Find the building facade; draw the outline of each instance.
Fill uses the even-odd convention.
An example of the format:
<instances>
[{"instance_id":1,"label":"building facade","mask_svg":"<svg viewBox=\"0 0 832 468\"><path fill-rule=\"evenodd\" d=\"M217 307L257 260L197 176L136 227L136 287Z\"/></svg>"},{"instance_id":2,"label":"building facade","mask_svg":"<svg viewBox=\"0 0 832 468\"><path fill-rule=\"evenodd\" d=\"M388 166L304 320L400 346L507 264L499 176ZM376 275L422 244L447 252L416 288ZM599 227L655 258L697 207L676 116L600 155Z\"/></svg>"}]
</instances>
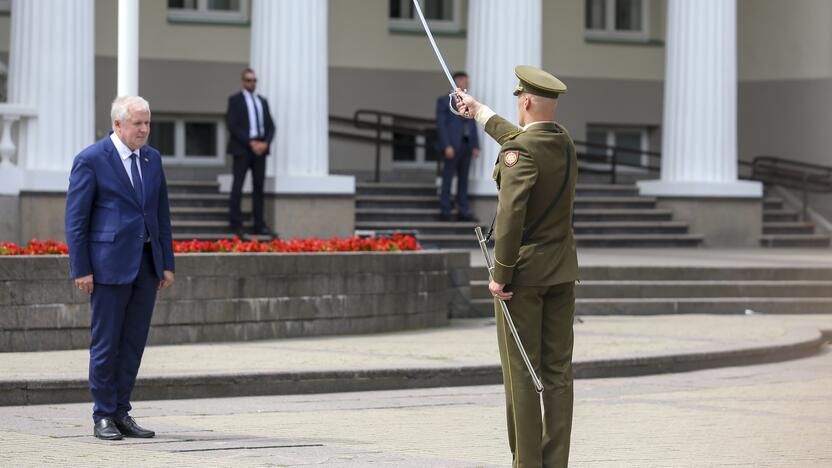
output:
<instances>
[{"instance_id":1,"label":"building facade","mask_svg":"<svg viewBox=\"0 0 832 468\"><path fill-rule=\"evenodd\" d=\"M431 119L437 97L448 92L447 83L407 0L315 0L298 7L286 1L242 0L142 0L139 4L138 92L150 101L153 114L152 140L165 157L168 179L216 180L229 172L223 117L227 97L239 89L239 72L251 63L261 78L260 91L275 105L282 157L275 158L269 173L276 180L298 178L297 184L271 188L284 205L306 194L334 203L333 211L341 212L354 188L349 176L366 180L375 170L374 146L330 136L321 144L321 132L298 135L321 127L331 129L326 116L347 119L363 108ZM664 100L668 50L668 19L673 17L672 0L421 0L450 69L470 71L473 92L511 116L512 64L523 62L544 67L568 84L569 91L560 102L558 118L578 140L660 152L668 113ZM745 160L764 154L829 165L824 136L832 124L832 3L827 1L715 0L691 25L705 35L717 27L736 40L736 153L724 157ZM4 219L24 220L34 207L54 215L61 203L61 183L75 152L110 131L109 105L116 92L118 47L118 2L110 0L80 0L63 14L74 18L72 25L55 17L58 0L6 0L0 2L0 82L7 103L0 105L7 140L0 139L0 171L8 172L21 151L33 150L20 142L27 126L51 125L43 105L15 101L13 69L14 51L24 57L36 52L13 42L27 36L14 28L14 16L28 10L33 25L48 15L59 27L84 29L57 39L83 50L74 54L69 69L91 60L83 69L68 73L73 87L86 80L90 87L74 100L54 99L54 105L86 108L62 119L87 119L92 128L76 128L61 158L43 159L43 167L57 173L54 179L40 175L2 192ZM423 177L435 167L428 150L383 150L380 170L388 177ZM0 237L17 239L39 231L58 238L55 226L42 221L25 228L0 221ZM474 192L486 198L494 196L488 180L494 148L472 172ZM736 5L729 22L716 10L721 2ZM303 95L311 90L325 90L324 103ZM19 97L45 92L33 84ZM725 79L725 70L713 70L714 83ZM21 199L28 193L37 194L31 205ZM290 86L292 95L275 96ZM678 19L695 13L677 11ZM66 86L55 93L73 93ZM707 110L695 117L710 118Z\"/></svg>"}]
</instances>

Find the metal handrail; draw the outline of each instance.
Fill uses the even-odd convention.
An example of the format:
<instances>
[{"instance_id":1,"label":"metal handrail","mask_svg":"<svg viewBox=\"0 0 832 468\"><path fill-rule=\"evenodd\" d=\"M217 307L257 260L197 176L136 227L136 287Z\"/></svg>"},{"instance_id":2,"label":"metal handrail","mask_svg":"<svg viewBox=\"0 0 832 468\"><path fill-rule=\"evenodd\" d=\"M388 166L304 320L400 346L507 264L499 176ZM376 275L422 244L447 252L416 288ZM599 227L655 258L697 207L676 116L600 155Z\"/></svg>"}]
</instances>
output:
<instances>
[{"instance_id":1,"label":"metal handrail","mask_svg":"<svg viewBox=\"0 0 832 468\"><path fill-rule=\"evenodd\" d=\"M801 216L803 221L808 221L808 201L809 193L832 193L832 166L826 166L785 159L773 156L756 156L751 163L751 173L750 178L761 182L793 189L800 191L802 196L802 205Z\"/></svg>"}]
</instances>

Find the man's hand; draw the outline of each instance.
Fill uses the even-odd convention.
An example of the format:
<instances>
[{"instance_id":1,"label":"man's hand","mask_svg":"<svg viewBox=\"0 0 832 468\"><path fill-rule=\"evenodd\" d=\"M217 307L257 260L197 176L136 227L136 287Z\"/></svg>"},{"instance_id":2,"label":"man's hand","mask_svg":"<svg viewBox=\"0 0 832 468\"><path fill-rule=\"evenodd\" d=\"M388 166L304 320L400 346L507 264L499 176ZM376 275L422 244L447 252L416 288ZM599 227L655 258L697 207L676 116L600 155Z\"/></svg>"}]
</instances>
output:
<instances>
[{"instance_id":1,"label":"man's hand","mask_svg":"<svg viewBox=\"0 0 832 468\"><path fill-rule=\"evenodd\" d=\"M477 158L480 156L480 152L479 148L476 148L472 149L472 156L473 158Z\"/></svg>"},{"instance_id":2,"label":"man's hand","mask_svg":"<svg viewBox=\"0 0 832 468\"><path fill-rule=\"evenodd\" d=\"M455 151L453 147L451 146L447 146L444 151L445 158L448 159L453 159L455 156Z\"/></svg>"},{"instance_id":3,"label":"man's hand","mask_svg":"<svg viewBox=\"0 0 832 468\"><path fill-rule=\"evenodd\" d=\"M494 282L493 280L489 282L489 290L494 297L501 300L507 301L511 299L513 295L513 292L508 292L502 291L506 284Z\"/></svg>"},{"instance_id":4,"label":"man's hand","mask_svg":"<svg viewBox=\"0 0 832 468\"><path fill-rule=\"evenodd\" d=\"M164 280L160 281L158 289L161 290L165 289L173 285L174 281L174 273L168 270L164 270Z\"/></svg>"},{"instance_id":5,"label":"man's hand","mask_svg":"<svg viewBox=\"0 0 832 468\"><path fill-rule=\"evenodd\" d=\"M93 275L92 274L81 277L75 279L75 285L81 290L89 294L92 294L94 288L94 284Z\"/></svg>"},{"instance_id":6,"label":"man's hand","mask_svg":"<svg viewBox=\"0 0 832 468\"><path fill-rule=\"evenodd\" d=\"M456 100L456 104L457 110L461 113L465 114L467 111L468 118L474 118L476 114L479 110L481 106L481 104L471 96L464 92L464 90L457 89L456 94L459 99Z\"/></svg>"},{"instance_id":7,"label":"man's hand","mask_svg":"<svg viewBox=\"0 0 832 468\"><path fill-rule=\"evenodd\" d=\"M262 156L266 151L269 145L265 142L257 140L250 140L250 147L256 156Z\"/></svg>"}]
</instances>

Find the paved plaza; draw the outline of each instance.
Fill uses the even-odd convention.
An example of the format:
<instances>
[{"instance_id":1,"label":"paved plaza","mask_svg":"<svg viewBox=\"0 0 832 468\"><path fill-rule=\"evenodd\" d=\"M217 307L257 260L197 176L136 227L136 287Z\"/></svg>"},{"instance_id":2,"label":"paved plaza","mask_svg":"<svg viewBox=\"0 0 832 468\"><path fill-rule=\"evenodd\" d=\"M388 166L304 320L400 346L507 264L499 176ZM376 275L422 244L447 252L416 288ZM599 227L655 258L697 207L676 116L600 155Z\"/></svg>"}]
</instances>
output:
<instances>
[{"instance_id":1,"label":"paved plaza","mask_svg":"<svg viewBox=\"0 0 832 468\"><path fill-rule=\"evenodd\" d=\"M297 396L138 402L134 411L140 422L159 431L157 439L103 443L90 436L89 404L54 405L0 408L0 466L85 466L116 461L134 466L319 466L464 467L509 466L504 432L503 394L501 386L483 386ZM576 380L576 404L571 467L827 467L832 465L832 353L826 351L818 356L782 363L642 377Z\"/></svg>"}]
</instances>

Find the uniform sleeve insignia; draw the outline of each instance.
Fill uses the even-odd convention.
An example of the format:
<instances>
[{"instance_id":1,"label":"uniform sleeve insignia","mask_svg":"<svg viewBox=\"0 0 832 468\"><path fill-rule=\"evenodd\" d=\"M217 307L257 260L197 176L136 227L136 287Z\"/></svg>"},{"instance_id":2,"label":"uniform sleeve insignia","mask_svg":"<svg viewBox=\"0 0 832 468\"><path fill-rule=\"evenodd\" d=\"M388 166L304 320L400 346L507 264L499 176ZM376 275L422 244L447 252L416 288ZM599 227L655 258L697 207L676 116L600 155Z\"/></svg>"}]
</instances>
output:
<instances>
[{"instance_id":1,"label":"uniform sleeve insignia","mask_svg":"<svg viewBox=\"0 0 832 468\"><path fill-rule=\"evenodd\" d=\"M509 151L504 154L503 160L506 167L512 167L518 162L519 158L519 153L516 151Z\"/></svg>"}]
</instances>

